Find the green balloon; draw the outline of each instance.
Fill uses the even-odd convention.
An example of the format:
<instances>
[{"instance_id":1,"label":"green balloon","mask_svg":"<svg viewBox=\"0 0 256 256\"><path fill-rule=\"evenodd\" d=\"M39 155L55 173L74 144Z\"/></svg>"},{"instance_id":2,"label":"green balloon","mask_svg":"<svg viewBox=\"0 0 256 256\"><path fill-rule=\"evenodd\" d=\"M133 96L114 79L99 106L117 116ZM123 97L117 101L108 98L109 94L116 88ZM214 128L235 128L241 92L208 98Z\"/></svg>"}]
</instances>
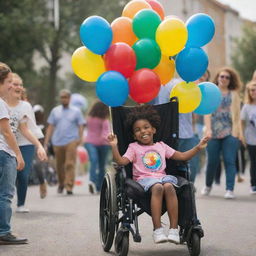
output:
<instances>
[{"instance_id":1,"label":"green balloon","mask_svg":"<svg viewBox=\"0 0 256 256\"><path fill-rule=\"evenodd\" d=\"M161 22L161 18L160 17L155 11L147 9L145 9L140 11L135 15L135 16L132 23L133 29L134 32L139 39L146 38L152 39L155 40L155 34L158 27Z\"/></svg>"},{"instance_id":2,"label":"green balloon","mask_svg":"<svg viewBox=\"0 0 256 256\"><path fill-rule=\"evenodd\" d=\"M143 68L146 68L153 69L159 64L161 57L161 53L160 49L158 45L154 40L150 39L141 39L136 42L132 47L135 52L137 61L136 70Z\"/></svg>"}]
</instances>

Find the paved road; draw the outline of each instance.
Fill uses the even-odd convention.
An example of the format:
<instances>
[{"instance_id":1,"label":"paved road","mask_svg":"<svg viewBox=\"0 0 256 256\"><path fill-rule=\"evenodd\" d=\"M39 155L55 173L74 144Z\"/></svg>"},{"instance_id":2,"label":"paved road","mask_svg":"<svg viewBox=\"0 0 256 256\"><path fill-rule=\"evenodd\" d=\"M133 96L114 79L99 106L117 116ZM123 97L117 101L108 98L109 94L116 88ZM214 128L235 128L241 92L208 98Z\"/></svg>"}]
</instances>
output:
<instances>
[{"instance_id":1,"label":"paved road","mask_svg":"<svg viewBox=\"0 0 256 256\"><path fill-rule=\"evenodd\" d=\"M14 213L12 225L15 232L30 239L28 245L6 246L0 246L0 256L93 256L114 255L113 250L108 254L103 252L99 241L98 220L98 215L99 195L89 195L86 181L87 177L82 177L83 185L75 187L75 196L56 195L56 187L50 187L48 197L43 200L39 198L38 186L29 187L27 204L32 212L25 214L20 214ZM237 199L228 201L223 199L224 191L224 185L214 187L211 197L202 197L199 192L203 185L204 177L203 174L198 177L196 183L197 191L197 202L198 214L205 232L205 236L202 240L202 249L201 256L252 256L256 255L256 196L249 195L249 177L242 183L236 185L236 190ZM142 236L142 243L135 243L130 240L130 247L129 256L155 255L160 256L189 256L187 248L183 245L164 244L158 245L153 244L151 235L152 233L151 218L144 213L139 219L140 228ZM168 223L165 215L162 222Z\"/></svg>"}]
</instances>

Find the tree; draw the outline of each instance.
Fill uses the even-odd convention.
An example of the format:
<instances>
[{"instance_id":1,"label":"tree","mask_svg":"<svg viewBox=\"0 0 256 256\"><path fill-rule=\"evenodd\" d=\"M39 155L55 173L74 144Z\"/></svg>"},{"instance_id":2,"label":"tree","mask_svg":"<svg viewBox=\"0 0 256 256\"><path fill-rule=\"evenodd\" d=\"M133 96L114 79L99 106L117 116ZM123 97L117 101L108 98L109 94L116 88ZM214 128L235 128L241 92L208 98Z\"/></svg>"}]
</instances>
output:
<instances>
[{"instance_id":1,"label":"tree","mask_svg":"<svg viewBox=\"0 0 256 256\"><path fill-rule=\"evenodd\" d=\"M237 40L236 43L236 50L233 55L232 58L233 65L239 72L243 81L245 83L251 80L253 72L255 71L256 67L256 28L252 26L246 26L245 28L244 26L243 34L242 38Z\"/></svg>"},{"instance_id":2,"label":"tree","mask_svg":"<svg viewBox=\"0 0 256 256\"><path fill-rule=\"evenodd\" d=\"M29 88L38 102L45 105L47 110L51 109L55 104L55 99L58 86L63 82L58 79L58 72L60 68L60 60L64 52L72 53L75 49L81 45L79 37L79 27L85 18L92 15L101 15L110 21L114 18L120 16L122 7L128 1L112 0L59 0L60 10L60 16L59 29L55 30L52 16L53 10L52 6L53 0L22 0L14 0L10 1L0 1L0 27L2 34L0 44L0 60L10 65L14 71L20 74L23 78L26 84L31 84ZM41 64L40 70L36 70L35 66L43 59L45 64Z\"/></svg>"}]
</instances>

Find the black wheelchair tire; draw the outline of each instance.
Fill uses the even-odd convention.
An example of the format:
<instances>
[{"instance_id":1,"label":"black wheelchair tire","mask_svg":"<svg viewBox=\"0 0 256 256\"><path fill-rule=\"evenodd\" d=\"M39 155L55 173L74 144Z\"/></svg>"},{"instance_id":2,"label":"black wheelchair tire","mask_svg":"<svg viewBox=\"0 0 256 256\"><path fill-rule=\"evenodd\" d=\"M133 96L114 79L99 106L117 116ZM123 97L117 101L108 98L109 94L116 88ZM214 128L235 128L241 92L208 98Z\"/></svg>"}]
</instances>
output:
<instances>
[{"instance_id":1,"label":"black wheelchair tire","mask_svg":"<svg viewBox=\"0 0 256 256\"><path fill-rule=\"evenodd\" d=\"M104 178L101 190L100 199L99 219L100 231L100 238L102 246L104 251L108 252L111 249L113 242L115 234L116 220L116 213L117 209L116 198L116 191L115 174L112 170L111 172L107 172Z\"/></svg>"},{"instance_id":2,"label":"black wheelchair tire","mask_svg":"<svg viewBox=\"0 0 256 256\"><path fill-rule=\"evenodd\" d=\"M201 239L200 235L196 232L192 232L191 235L190 239L187 244L190 255L191 256L198 256L200 255L201 247Z\"/></svg>"},{"instance_id":3,"label":"black wheelchair tire","mask_svg":"<svg viewBox=\"0 0 256 256\"><path fill-rule=\"evenodd\" d=\"M117 256L126 256L128 255L129 245L129 231L126 231L118 230L116 235L115 242L115 252Z\"/></svg>"}]
</instances>

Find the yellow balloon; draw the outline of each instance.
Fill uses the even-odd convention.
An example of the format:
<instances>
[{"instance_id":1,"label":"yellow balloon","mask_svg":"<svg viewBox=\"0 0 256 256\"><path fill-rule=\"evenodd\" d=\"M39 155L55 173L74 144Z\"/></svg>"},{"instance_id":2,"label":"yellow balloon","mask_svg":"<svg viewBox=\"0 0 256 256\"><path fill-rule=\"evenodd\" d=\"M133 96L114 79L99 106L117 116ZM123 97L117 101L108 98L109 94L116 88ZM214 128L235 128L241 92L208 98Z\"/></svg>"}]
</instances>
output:
<instances>
[{"instance_id":1,"label":"yellow balloon","mask_svg":"<svg viewBox=\"0 0 256 256\"><path fill-rule=\"evenodd\" d=\"M188 32L185 23L181 20L180 19L171 17L172 18L168 18L161 22L161 23L158 27L156 33L156 41L158 44L161 50L162 54L166 55L167 56L173 56L180 52L185 46L186 43L188 38Z\"/></svg>"},{"instance_id":2,"label":"yellow balloon","mask_svg":"<svg viewBox=\"0 0 256 256\"><path fill-rule=\"evenodd\" d=\"M162 54L161 59L157 67L153 70L159 77L161 81L161 84L164 85L166 84L173 78L175 70L175 62L172 58L171 61L168 56L163 55Z\"/></svg>"},{"instance_id":3,"label":"yellow balloon","mask_svg":"<svg viewBox=\"0 0 256 256\"><path fill-rule=\"evenodd\" d=\"M83 46L75 50L72 56L71 63L74 73L81 79L90 82L95 82L101 74L105 72L106 70L103 58L99 55L93 53L85 47Z\"/></svg>"},{"instance_id":4,"label":"yellow balloon","mask_svg":"<svg viewBox=\"0 0 256 256\"><path fill-rule=\"evenodd\" d=\"M178 98L179 106L179 113L186 113L193 112L199 105L201 101L201 93L200 89L196 83L192 82L186 83L188 82L182 82L174 86L171 92L170 97L176 97Z\"/></svg>"}]
</instances>

